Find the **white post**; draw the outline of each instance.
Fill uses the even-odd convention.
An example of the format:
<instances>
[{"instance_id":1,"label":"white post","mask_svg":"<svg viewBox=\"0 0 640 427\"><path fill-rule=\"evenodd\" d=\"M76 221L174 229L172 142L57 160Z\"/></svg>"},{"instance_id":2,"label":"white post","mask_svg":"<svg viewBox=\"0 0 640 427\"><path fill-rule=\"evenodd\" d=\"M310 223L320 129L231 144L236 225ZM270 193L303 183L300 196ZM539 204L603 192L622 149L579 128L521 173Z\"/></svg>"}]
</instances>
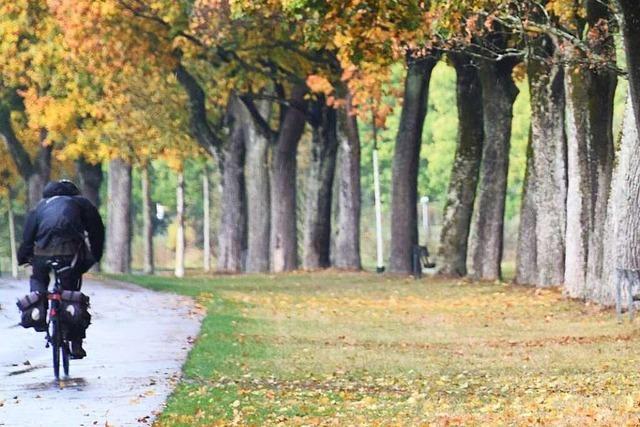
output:
<instances>
[{"instance_id":1,"label":"white post","mask_svg":"<svg viewBox=\"0 0 640 427\"><path fill-rule=\"evenodd\" d=\"M176 241L176 250L175 273L175 277L184 277L185 271L185 241L184 218L185 203L184 194L184 175L181 170L178 174L178 179L176 191L177 206L176 219L177 224Z\"/></svg>"},{"instance_id":2,"label":"white post","mask_svg":"<svg viewBox=\"0 0 640 427\"><path fill-rule=\"evenodd\" d=\"M373 161L374 183L375 214L376 218L376 239L377 261L377 272L382 273L384 270L383 252L382 229L382 215L381 211L380 188L379 176L378 157L378 153L377 149L373 149Z\"/></svg>"},{"instance_id":3,"label":"white post","mask_svg":"<svg viewBox=\"0 0 640 427\"><path fill-rule=\"evenodd\" d=\"M17 257L16 238L15 223L13 209L12 204L11 193L8 198L8 209L10 241L11 259L12 277L16 280L18 277L18 264Z\"/></svg>"},{"instance_id":4,"label":"white post","mask_svg":"<svg viewBox=\"0 0 640 427\"><path fill-rule=\"evenodd\" d=\"M429 240L430 225L429 220L429 197L425 196L420 199L422 207L422 212L423 226L425 233L425 239L424 244L428 246Z\"/></svg>"},{"instance_id":5,"label":"white post","mask_svg":"<svg viewBox=\"0 0 640 427\"><path fill-rule=\"evenodd\" d=\"M203 266L205 272L210 272L211 268L210 225L210 200L209 179L208 168L205 167L203 174L203 209L204 213L203 224L203 244L204 248L203 253Z\"/></svg>"}]
</instances>

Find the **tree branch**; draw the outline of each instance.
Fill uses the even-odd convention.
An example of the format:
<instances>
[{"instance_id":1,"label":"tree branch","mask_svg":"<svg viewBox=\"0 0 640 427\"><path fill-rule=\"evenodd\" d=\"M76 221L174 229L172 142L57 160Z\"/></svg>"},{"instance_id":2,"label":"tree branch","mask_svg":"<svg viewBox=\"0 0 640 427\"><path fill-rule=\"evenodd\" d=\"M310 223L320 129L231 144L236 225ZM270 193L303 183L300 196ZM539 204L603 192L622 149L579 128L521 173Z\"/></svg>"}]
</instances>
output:
<instances>
[{"instance_id":1,"label":"tree branch","mask_svg":"<svg viewBox=\"0 0 640 427\"><path fill-rule=\"evenodd\" d=\"M175 71L178 82L184 87L189 99L190 125L192 136L196 139L199 144L215 157L218 157L220 148L222 145L222 140L216 133L211 126L207 117L206 106L206 100L204 91L200 85L196 80L184 67L181 63L178 63Z\"/></svg>"}]
</instances>

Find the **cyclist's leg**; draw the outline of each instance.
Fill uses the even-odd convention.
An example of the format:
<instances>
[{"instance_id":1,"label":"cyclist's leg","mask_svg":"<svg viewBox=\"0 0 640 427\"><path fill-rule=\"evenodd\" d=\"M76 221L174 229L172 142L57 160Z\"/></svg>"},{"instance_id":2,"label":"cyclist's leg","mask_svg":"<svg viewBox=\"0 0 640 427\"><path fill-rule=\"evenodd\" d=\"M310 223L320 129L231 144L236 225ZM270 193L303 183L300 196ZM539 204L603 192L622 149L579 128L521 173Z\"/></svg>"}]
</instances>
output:
<instances>
[{"instance_id":1,"label":"cyclist's leg","mask_svg":"<svg viewBox=\"0 0 640 427\"><path fill-rule=\"evenodd\" d=\"M47 292L50 279L50 269L47 263L48 257L35 256L32 261L32 274L30 278L30 290L33 292L37 291L38 292L45 293Z\"/></svg>"}]
</instances>

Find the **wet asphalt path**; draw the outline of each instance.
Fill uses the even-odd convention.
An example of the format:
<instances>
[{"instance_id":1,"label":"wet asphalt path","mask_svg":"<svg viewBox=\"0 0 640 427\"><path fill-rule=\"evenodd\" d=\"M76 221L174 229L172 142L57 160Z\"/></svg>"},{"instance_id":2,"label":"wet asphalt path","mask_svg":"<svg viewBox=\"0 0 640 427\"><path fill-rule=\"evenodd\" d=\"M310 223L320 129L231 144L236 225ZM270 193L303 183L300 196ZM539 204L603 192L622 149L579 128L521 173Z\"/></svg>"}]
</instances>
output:
<instances>
[{"instance_id":1,"label":"wet asphalt path","mask_svg":"<svg viewBox=\"0 0 640 427\"><path fill-rule=\"evenodd\" d=\"M95 426L149 426L175 385L193 338L197 335L201 318L190 299L170 294L154 292L132 285L113 282L103 283L92 281L86 282L82 290L91 297L93 323L87 331L86 349L89 355L85 360L71 361L70 378L59 384L53 381L50 349L45 349L44 334L16 326L18 315L15 299L27 293L27 281L0 280L0 427Z\"/></svg>"}]
</instances>

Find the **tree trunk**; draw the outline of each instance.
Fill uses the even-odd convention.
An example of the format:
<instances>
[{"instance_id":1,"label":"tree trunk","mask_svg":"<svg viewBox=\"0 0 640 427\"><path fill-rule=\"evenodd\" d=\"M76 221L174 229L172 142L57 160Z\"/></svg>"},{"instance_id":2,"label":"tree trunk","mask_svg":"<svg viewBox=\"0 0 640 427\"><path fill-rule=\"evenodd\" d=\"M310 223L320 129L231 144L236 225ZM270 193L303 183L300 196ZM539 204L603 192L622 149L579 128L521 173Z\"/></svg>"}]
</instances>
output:
<instances>
[{"instance_id":1,"label":"tree trunk","mask_svg":"<svg viewBox=\"0 0 640 427\"><path fill-rule=\"evenodd\" d=\"M76 168L79 179L79 186L83 196L90 200L98 209L100 206L100 190L103 179L102 164L100 163L93 164L86 161L83 156L76 161Z\"/></svg>"},{"instance_id":2,"label":"tree trunk","mask_svg":"<svg viewBox=\"0 0 640 427\"><path fill-rule=\"evenodd\" d=\"M509 59L496 62L483 61L479 70L482 87L484 141L477 208L479 213L475 218L473 256L473 275L476 280L496 280L501 278L501 264L503 249L503 236L505 204L509 158L513 105L518 93L511 74L515 63Z\"/></svg>"},{"instance_id":3,"label":"tree trunk","mask_svg":"<svg viewBox=\"0 0 640 427\"><path fill-rule=\"evenodd\" d=\"M330 267L332 189L336 166L336 158L338 142L337 135L337 114L335 109L326 105L326 100L322 97L313 104L313 130L311 154L311 159L306 181L303 241L303 268L309 270Z\"/></svg>"},{"instance_id":4,"label":"tree trunk","mask_svg":"<svg viewBox=\"0 0 640 427\"><path fill-rule=\"evenodd\" d=\"M271 269L275 272L289 271L297 268L298 264L297 254L296 171L296 157L298 144L304 130L305 123L304 108L304 98L306 91L305 86L298 86L293 89L290 101L291 106L284 111L276 143L272 152L271 175L271 234L270 238L271 256Z\"/></svg>"},{"instance_id":5,"label":"tree trunk","mask_svg":"<svg viewBox=\"0 0 640 427\"><path fill-rule=\"evenodd\" d=\"M612 175L614 152L612 129L613 123L613 107L616 83L616 76L604 70L593 71L585 68L571 69L566 78L567 98L567 128L569 163L569 191L567 203L567 268L565 276L565 293L572 298L587 298L591 288L597 287L603 273L603 252L604 230Z\"/></svg>"},{"instance_id":6,"label":"tree trunk","mask_svg":"<svg viewBox=\"0 0 640 427\"><path fill-rule=\"evenodd\" d=\"M30 209L34 208L42 198L43 191L45 186L50 181L52 153L52 145L47 146L40 146L36 155L33 171L27 179L28 191L28 204Z\"/></svg>"},{"instance_id":7,"label":"tree trunk","mask_svg":"<svg viewBox=\"0 0 640 427\"><path fill-rule=\"evenodd\" d=\"M439 274L456 277L466 276L467 272L466 264L469 234L481 162L483 138L484 140L482 102L482 90L477 68L468 55L452 53L448 55L455 68L457 76L458 140L449 186L448 195L444 210L443 223L438 254Z\"/></svg>"},{"instance_id":8,"label":"tree trunk","mask_svg":"<svg viewBox=\"0 0 640 427\"><path fill-rule=\"evenodd\" d=\"M337 170L338 182L338 203L336 231L334 264L338 269L361 270L360 243L360 228L361 194L360 169L360 159L361 149L356 115L352 114L351 101L351 95L346 96L346 107L338 109L338 166Z\"/></svg>"},{"instance_id":9,"label":"tree trunk","mask_svg":"<svg viewBox=\"0 0 640 427\"><path fill-rule=\"evenodd\" d=\"M41 143L35 158L32 162L29 154L17 137L13 129L11 118L11 111L7 108L1 108L5 106L0 104L0 135L4 141L6 147L13 160L17 170L27 184L27 204L28 209L33 209L41 199L43 190L50 177L51 167L52 144L45 146ZM46 131L41 129L40 136L41 142L46 138Z\"/></svg>"},{"instance_id":10,"label":"tree trunk","mask_svg":"<svg viewBox=\"0 0 640 427\"><path fill-rule=\"evenodd\" d=\"M438 57L429 57L418 60L409 60L405 81L403 106L396 141L392 170L391 252L390 257L390 271L400 273L410 273L412 269L412 248L418 241L417 216L417 184L419 160L424 121L426 116L429 85L432 71L438 61Z\"/></svg>"},{"instance_id":11,"label":"tree trunk","mask_svg":"<svg viewBox=\"0 0 640 427\"><path fill-rule=\"evenodd\" d=\"M155 269L154 264L153 237L153 223L152 212L153 212L151 196L150 164L145 164L142 169L141 181L142 199L143 233L143 270L145 274L153 274Z\"/></svg>"},{"instance_id":12,"label":"tree trunk","mask_svg":"<svg viewBox=\"0 0 640 427\"><path fill-rule=\"evenodd\" d=\"M583 71L568 67L565 79L566 95L566 128L568 155L568 185L567 208L566 249L566 268L564 280L564 293L568 296L574 298L584 298L586 291L586 277L588 257L588 248L590 229L592 219L590 206L591 188L589 157L589 128L590 120L588 107L589 97L589 75Z\"/></svg>"},{"instance_id":13,"label":"tree trunk","mask_svg":"<svg viewBox=\"0 0 640 427\"><path fill-rule=\"evenodd\" d=\"M244 262L243 258L245 254L247 241L247 208L244 171L245 153L245 144L239 111L240 101L234 98L231 102L230 108L233 119L229 139L222 149L223 165L223 191L221 203L221 221L218 236L219 251L218 256L218 270L225 272L240 272L244 270Z\"/></svg>"},{"instance_id":14,"label":"tree trunk","mask_svg":"<svg viewBox=\"0 0 640 427\"><path fill-rule=\"evenodd\" d=\"M536 264L538 275L535 284L540 287L563 284L565 268L565 238L567 215L566 211L567 201L567 153L564 123L565 98L564 93L564 70L559 63L553 42L545 37L540 43L547 52L547 57L542 60L531 59L528 64L529 84L531 96L531 120L533 159L535 170L534 198L536 209Z\"/></svg>"},{"instance_id":15,"label":"tree trunk","mask_svg":"<svg viewBox=\"0 0 640 427\"><path fill-rule=\"evenodd\" d=\"M246 272L269 272L270 251L270 189L268 160L269 148L269 139L260 130L245 106L241 104L241 120L243 124L246 149L246 161L245 168L247 211L247 249ZM258 104L258 112L268 124L271 107L271 102L263 101Z\"/></svg>"},{"instance_id":16,"label":"tree trunk","mask_svg":"<svg viewBox=\"0 0 640 427\"><path fill-rule=\"evenodd\" d=\"M601 304L608 305L614 305L617 285L621 286L625 295L629 286L639 289L638 274L628 274L639 268L638 263L637 252L640 245L638 228L634 228L633 223L638 221L640 213L638 209L640 205L638 190L640 163L640 141L632 105L629 98L624 118L621 141L611 186L611 194L608 206L604 237L603 274L598 286L591 288L589 298ZM623 304L627 301L623 298Z\"/></svg>"},{"instance_id":17,"label":"tree trunk","mask_svg":"<svg viewBox=\"0 0 640 427\"><path fill-rule=\"evenodd\" d=\"M532 137L530 128L528 147L527 145L527 159L522 198L516 260L516 276L515 283L520 284L532 285L536 283L538 278L537 264L536 235L536 216L535 195L534 197L536 177L533 158Z\"/></svg>"},{"instance_id":18,"label":"tree trunk","mask_svg":"<svg viewBox=\"0 0 640 427\"><path fill-rule=\"evenodd\" d=\"M9 190L8 199L8 211L9 233L10 242L11 264L11 269L13 279L18 279L18 269L17 252L16 237L15 220L13 208L13 196L11 190Z\"/></svg>"},{"instance_id":19,"label":"tree trunk","mask_svg":"<svg viewBox=\"0 0 640 427\"><path fill-rule=\"evenodd\" d=\"M175 271L174 273L176 277L184 277L185 273L185 220L184 216L185 210L184 181L184 175L181 170L177 175L176 198L176 241L175 264Z\"/></svg>"},{"instance_id":20,"label":"tree trunk","mask_svg":"<svg viewBox=\"0 0 640 427\"><path fill-rule=\"evenodd\" d=\"M203 190L203 268L205 272L211 272L211 243L210 239L211 231L210 198L210 191L209 170L205 164L202 180Z\"/></svg>"},{"instance_id":21,"label":"tree trunk","mask_svg":"<svg viewBox=\"0 0 640 427\"><path fill-rule=\"evenodd\" d=\"M121 159L114 159L109 163L107 208L108 207L106 252L105 261L105 270L110 273L130 273L131 255L131 239L132 235L131 222L131 166L125 161Z\"/></svg>"},{"instance_id":22,"label":"tree trunk","mask_svg":"<svg viewBox=\"0 0 640 427\"><path fill-rule=\"evenodd\" d=\"M627 66L629 74L629 88L636 126L640 128L640 3L636 0L617 0L623 16L622 23L622 31L624 42L627 61Z\"/></svg>"}]
</instances>

